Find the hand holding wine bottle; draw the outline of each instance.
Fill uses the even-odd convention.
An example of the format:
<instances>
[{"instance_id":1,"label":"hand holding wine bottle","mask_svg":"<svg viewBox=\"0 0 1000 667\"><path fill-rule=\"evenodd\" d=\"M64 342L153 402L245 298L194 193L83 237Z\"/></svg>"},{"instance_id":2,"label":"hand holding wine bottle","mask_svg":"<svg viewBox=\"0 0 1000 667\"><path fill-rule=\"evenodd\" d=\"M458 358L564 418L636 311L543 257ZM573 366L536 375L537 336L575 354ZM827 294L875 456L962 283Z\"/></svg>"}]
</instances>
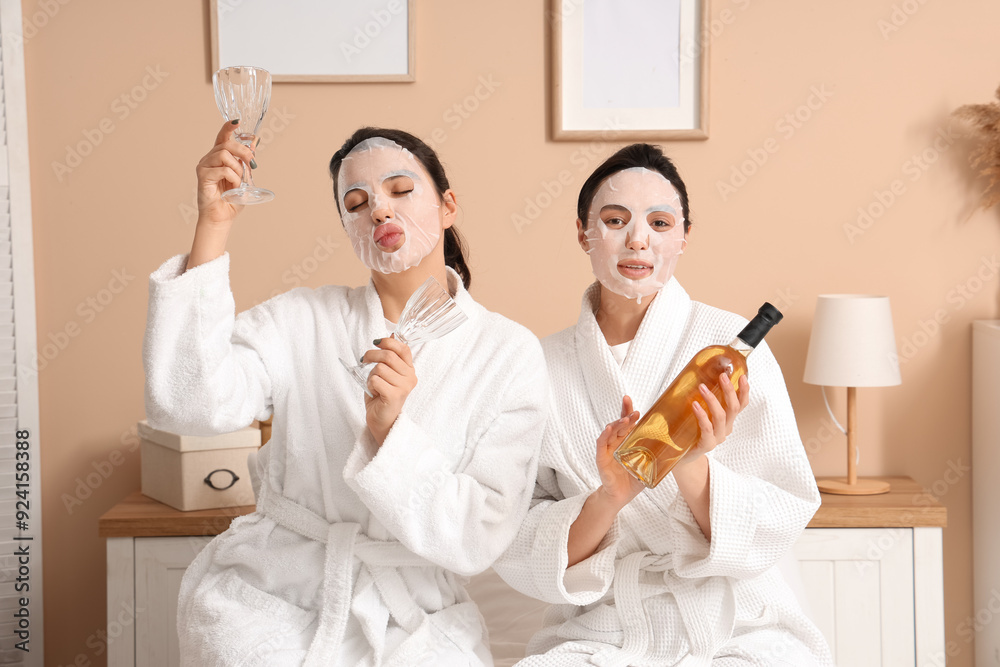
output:
<instances>
[{"instance_id":1,"label":"hand holding wine bottle","mask_svg":"<svg viewBox=\"0 0 1000 667\"><path fill-rule=\"evenodd\" d=\"M692 450L708 451L728 436L732 429L732 421L748 402L748 385L743 381L748 371L746 359L773 326L782 319L782 315L773 305L765 302L756 315L728 345L709 345L695 354L615 451L613 456L638 479L652 489ZM706 440L706 427L712 428L712 435ZM734 402L732 395L738 388L739 394ZM721 413L722 399L728 404ZM689 462L700 459L697 453Z\"/></svg>"},{"instance_id":2,"label":"hand holding wine bottle","mask_svg":"<svg viewBox=\"0 0 1000 667\"><path fill-rule=\"evenodd\" d=\"M623 397L621 418L607 425L597 439L597 447L596 462L602 485L600 490L614 509L619 510L626 505L646 487L615 460L613 453L639 420L639 412L633 409L631 398L627 395Z\"/></svg>"},{"instance_id":3,"label":"hand holding wine bottle","mask_svg":"<svg viewBox=\"0 0 1000 667\"><path fill-rule=\"evenodd\" d=\"M674 467L674 471L697 460L723 442L732 432L735 418L749 403L749 386L746 374L739 378L739 393L734 389L727 373L723 372L718 376L718 385L722 392L726 405L722 404L703 382L699 387L699 394L708 406L708 412L696 401L692 405L700 429L700 437L697 444L683 455Z\"/></svg>"},{"instance_id":4,"label":"hand holding wine bottle","mask_svg":"<svg viewBox=\"0 0 1000 667\"><path fill-rule=\"evenodd\" d=\"M721 373L718 379L725 401L725 407L708 388L698 389L708 408L707 412L696 402L693 407L701 431L697 445L688 450L674 466L674 471L695 461L723 442L732 432L736 416L749 405L749 384L746 376L740 376L738 393L733 387L726 373ZM635 426L640 417L640 412L633 410L632 399L627 395L623 397L621 418L607 425L597 440L597 465L602 484L602 491L615 506L624 508L645 486L614 459L613 453Z\"/></svg>"}]
</instances>

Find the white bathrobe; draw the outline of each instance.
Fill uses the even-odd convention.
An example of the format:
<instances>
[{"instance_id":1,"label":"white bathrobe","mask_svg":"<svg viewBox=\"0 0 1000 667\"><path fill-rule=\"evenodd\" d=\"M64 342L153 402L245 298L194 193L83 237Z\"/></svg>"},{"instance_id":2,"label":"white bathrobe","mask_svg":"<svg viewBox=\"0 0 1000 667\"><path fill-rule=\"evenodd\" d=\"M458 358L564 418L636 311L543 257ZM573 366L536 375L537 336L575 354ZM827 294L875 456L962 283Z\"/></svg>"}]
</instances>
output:
<instances>
[{"instance_id":1,"label":"white bathrobe","mask_svg":"<svg viewBox=\"0 0 1000 667\"><path fill-rule=\"evenodd\" d=\"M741 330L748 319L691 300L674 277L651 302L622 367L618 366L593 314L599 294L596 282L585 292L578 324L543 340L551 387L551 408L538 466L538 478L531 510L512 546L493 566L509 584L524 593L551 603L544 628L532 638L523 665L619 665L654 666L737 665L806 667L833 664L821 633L802 613L790 589L774 565L793 544L820 504L819 494L799 436L781 371L765 342L748 357L750 403L736 419L732 433L709 456L711 543L706 541L671 473L654 489L646 489L622 510L594 555L568 569L567 536L588 495L601 485L595 459L597 437L608 423L620 417L622 396L628 394L642 415L697 351L708 345L729 343Z\"/></svg>"},{"instance_id":2,"label":"white bathrobe","mask_svg":"<svg viewBox=\"0 0 1000 667\"><path fill-rule=\"evenodd\" d=\"M272 435L260 458L261 492L256 512L237 519L196 557L183 576L178 604L178 628L184 665L492 665L481 616L463 588L464 579L487 568L511 542L529 506L546 408L547 378L539 340L525 328L477 304L449 268L449 282L469 320L450 334L413 348L417 383L380 449L366 426L362 391L337 360L356 360L388 331L375 286L296 288L235 316L227 254L183 273L188 255L173 256L151 275L148 318L144 347L147 417L152 427L196 435L227 433L274 414Z\"/></svg>"}]
</instances>

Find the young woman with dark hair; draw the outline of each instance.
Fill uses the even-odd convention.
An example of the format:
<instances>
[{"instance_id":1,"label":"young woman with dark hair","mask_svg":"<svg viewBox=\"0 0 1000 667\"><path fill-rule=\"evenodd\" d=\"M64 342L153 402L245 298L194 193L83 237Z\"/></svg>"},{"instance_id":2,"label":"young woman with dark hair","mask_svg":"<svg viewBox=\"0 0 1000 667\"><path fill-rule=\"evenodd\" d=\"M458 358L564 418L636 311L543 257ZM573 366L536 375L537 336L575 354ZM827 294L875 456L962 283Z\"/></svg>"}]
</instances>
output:
<instances>
[{"instance_id":1,"label":"young woman with dark hair","mask_svg":"<svg viewBox=\"0 0 1000 667\"><path fill-rule=\"evenodd\" d=\"M329 163L339 213L357 255L372 271L365 287L295 288L235 316L226 242L238 210L220 196L240 181L240 159L250 161L254 152L233 139L234 125L226 124L198 166L199 218L191 253L170 258L150 276L149 312L144 347L147 418L152 427L196 435L224 434L273 415L272 437L257 457L260 490L255 513L237 519L201 551L184 574L177 607L182 664L204 666L261 665L493 665L480 613L463 588L464 578L486 569L511 542L528 507L543 424L547 381L540 345L531 332L476 303L466 289L472 279L454 223L457 213L456 197L433 150L405 131L367 128L357 131ZM447 288L469 319L453 332L412 348L390 336L409 296L431 275ZM338 361L361 358L376 364L368 382L368 398Z\"/></svg>"},{"instance_id":2,"label":"young woman with dark hair","mask_svg":"<svg viewBox=\"0 0 1000 667\"><path fill-rule=\"evenodd\" d=\"M692 300L672 274L692 227L687 190L672 162L655 145L635 144L616 152L587 179L578 197L578 243L589 256L597 281L585 291L577 324L542 341L551 382L550 415L543 440L533 504L516 540L493 567L507 582L527 595L558 605L547 614L545 627L531 640L523 666L550 667L584 665L718 667L833 666L822 635L803 613L775 563L789 550L819 505L819 494L799 437L781 371L765 342L747 359L753 390L744 375L735 391L723 373L724 404L701 385L708 410L696 409L701 439L657 487L645 490L612 456L631 428L693 356L706 345L730 342L747 322L745 318Z\"/></svg>"}]
</instances>

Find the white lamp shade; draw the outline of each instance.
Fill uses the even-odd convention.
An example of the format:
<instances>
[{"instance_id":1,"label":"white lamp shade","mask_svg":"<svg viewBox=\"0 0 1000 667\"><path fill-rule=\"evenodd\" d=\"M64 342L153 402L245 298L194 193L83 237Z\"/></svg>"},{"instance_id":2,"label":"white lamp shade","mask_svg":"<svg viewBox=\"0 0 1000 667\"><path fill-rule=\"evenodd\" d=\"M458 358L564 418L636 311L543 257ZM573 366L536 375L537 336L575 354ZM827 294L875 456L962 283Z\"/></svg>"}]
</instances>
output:
<instances>
[{"instance_id":1,"label":"white lamp shade","mask_svg":"<svg viewBox=\"0 0 1000 667\"><path fill-rule=\"evenodd\" d=\"M889 298L885 296L840 294L818 296L804 374L804 383L836 387L868 387L897 385L901 383Z\"/></svg>"}]
</instances>

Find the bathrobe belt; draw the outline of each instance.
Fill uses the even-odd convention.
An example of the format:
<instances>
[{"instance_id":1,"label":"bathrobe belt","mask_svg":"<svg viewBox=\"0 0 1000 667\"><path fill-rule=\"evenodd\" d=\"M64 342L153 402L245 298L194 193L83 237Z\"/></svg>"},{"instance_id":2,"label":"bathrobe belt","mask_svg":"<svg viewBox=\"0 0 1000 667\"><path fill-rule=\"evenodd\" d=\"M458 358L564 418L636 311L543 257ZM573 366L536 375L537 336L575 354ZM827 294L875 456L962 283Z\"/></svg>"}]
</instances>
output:
<instances>
[{"instance_id":1,"label":"bathrobe belt","mask_svg":"<svg viewBox=\"0 0 1000 667\"><path fill-rule=\"evenodd\" d=\"M645 551L630 553L616 563L614 582L614 601L623 629L623 647L609 647L592 657L594 663L603 667L623 667L647 656L656 628L646 613L642 603L643 599L669 592L674 596L689 638L689 652L676 667L710 667L713 657L730 639L735 619L735 594L729 577L685 578L675 573L672 554L658 555ZM643 570L663 573L664 586L640 583L640 575Z\"/></svg>"},{"instance_id":2,"label":"bathrobe belt","mask_svg":"<svg viewBox=\"0 0 1000 667\"><path fill-rule=\"evenodd\" d=\"M429 615L414 602L397 568L402 567L437 567L432 563L412 552L398 542L372 540L360 532L360 525L352 522L330 523L307 508L269 489L266 481L261 486L261 497L258 510L276 523L307 538L327 544L318 628L303 666L327 665L336 657L344 636L353 595L353 565L355 557L368 570L388 611L400 626L412 636L428 621Z\"/></svg>"}]
</instances>

